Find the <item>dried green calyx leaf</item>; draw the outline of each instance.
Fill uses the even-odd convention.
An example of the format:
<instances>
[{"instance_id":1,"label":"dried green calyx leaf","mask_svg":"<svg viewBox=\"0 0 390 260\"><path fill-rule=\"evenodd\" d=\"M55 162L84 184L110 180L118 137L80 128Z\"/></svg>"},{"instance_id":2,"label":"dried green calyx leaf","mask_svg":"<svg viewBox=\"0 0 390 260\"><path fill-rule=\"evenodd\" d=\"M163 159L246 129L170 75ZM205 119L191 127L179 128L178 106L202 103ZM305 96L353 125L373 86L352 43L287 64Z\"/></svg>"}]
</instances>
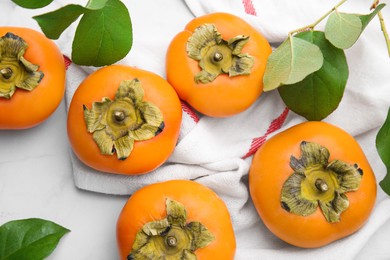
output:
<instances>
[{"instance_id":1,"label":"dried green calyx leaf","mask_svg":"<svg viewBox=\"0 0 390 260\"><path fill-rule=\"evenodd\" d=\"M249 75L254 64L254 58L246 53L240 53L249 40L249 36L241 35L235 37L227 41L223 39L221 35L213 24L204 24L195 29L194 33L189 38L186 46L188 55L191 58L198 61L202 71L195 75L195 81L198 83L211 83L219 74L228 74L230 77L240 75Z\"/></svg>"},{"instance_id":2,"label":"dried green calyx leaf","mask_svg":"<svg viewBox=\"0 0 390 260\"><path fill-rule=\"evenodd\" d=\"M163 131L164 125L163 115L157 106L149 102L143 101L144 91L138 78L131 80L126 80L122 81L117 92L114 100L105 97L99 102L93 102L91 110L84 106L84 117L88 132L93 133L93 138L99 147L102 154L112 155L116 152L118 159L123 160L129 156L134 146L134 141L142 141L150 139L154 137Z\"/></svg>"},{"instance_id":3,"label":"dried green calyx leaf","mask_svg":"<svg viewBox=\"0 0 390 260\"><path fill-rule=\"evenodd\" d=\"M199 222L194 222L186 223L187 215L184 205L179 202L166 198L166 205L167 217L161 220L150 222L144 225L141 230L137 233L132 249L127 259L139 260L137 259L170 259L174 260L179 259L188 260L197 259L196 254L193 252L210 244L215 238L213 234L202 224Z\"/></svg>"},{"instance_id":4,"label":"dried green calyx leaf","mask_svg":"<svg viewBox=\"0 0 390 260\"><path fill-rule=\"evenodd\" d=\"M0 97L10 99L15 92L17 87L28 91L32 90L38 86L44 75L42 72L38 71L39 66L31 63L27 60L23 56L29 45L20 37L9 32L0 38Z\"/></svg>"},{"instance_id":5,"label":"dried green calyx leaf","mask_svg":"<svg viewBox=\"0 0 390 260\"><path fill-rule=\"evenodd\" d=\"M363 171L356 165L349 164L339 160L335 160L329 163L329 151L324 147L318 144L304 141L300 144L301 154L300 160L291 155L290 166L295 172L286 180L282 188L281 204L284 209L292 213L302 216L307 216L315 212L319 205L325 218L329 222L339 222L341 213L345 211L349 206L349 202L345 193L355 191L359 188L362 177Z\"/></svg>"}]
</instances>

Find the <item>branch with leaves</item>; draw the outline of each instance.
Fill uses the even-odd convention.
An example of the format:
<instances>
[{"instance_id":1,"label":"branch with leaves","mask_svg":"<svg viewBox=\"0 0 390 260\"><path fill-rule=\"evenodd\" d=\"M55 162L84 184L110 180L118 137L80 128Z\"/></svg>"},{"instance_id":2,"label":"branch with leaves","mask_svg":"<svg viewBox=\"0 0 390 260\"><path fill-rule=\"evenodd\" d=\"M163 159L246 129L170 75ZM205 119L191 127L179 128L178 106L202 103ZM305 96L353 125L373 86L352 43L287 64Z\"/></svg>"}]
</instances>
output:
<instances>
[{"instance_id":1,"label":"branch with leaves","mask_svg":"<svg viewBox=\"0 0 390 260\"><path fill-rule=\"evenodd\" d=\"M46 37L54 40L59 38L64 31L81 16L81 18L76 29L72 45L72 61L76 64L96 67L113 64L126 56L129 52L132 46L132 25L129 13L127 7L119 0L89 0L85 7L77 4L69 4L54 11L33 17L38 23ZM11 0L21 7L32 9L41 8L50 4L54 0Z\"/></svg>"}]
</instances>

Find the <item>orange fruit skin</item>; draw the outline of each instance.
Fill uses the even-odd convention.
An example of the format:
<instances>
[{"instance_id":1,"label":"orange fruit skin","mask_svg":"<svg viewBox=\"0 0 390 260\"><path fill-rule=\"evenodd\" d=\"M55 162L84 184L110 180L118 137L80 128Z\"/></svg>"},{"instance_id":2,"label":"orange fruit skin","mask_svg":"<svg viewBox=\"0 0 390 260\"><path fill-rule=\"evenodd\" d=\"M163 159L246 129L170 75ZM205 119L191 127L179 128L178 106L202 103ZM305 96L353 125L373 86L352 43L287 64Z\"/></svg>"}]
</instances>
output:
<instances>
[{"instance_id":1,"label":"orange fruit skin","mask_svg":"<svg viewBox=\"0 0 390 260\"><path fill-rule=\"evenodd\" d=\"M363 151L355 139L342 129L327 123L314 121L299 124L277 134L264 143L256 153L253 159L249 174L250 193L254 204L261 219L271 232L286 242L299 247L308 248L317 248L352 234L362 227L369 217L376 201L377 186L375 176ZM357 164L363 171L363 177L358 191L344 193L348 198L350 205L348 209L341 214L341 221L336 223L327 222L320 209L313 214L305 217L296 215L288 212L282 208L280 203L282 186L286 180L293 172L289 165L290 156L300 157L300 150L299 146L302 141L315 142L327 148L330 153L329 162L338 159L353 164Z\"/></svg>"},{"instance_id":2,"label":"orange fruit skin","mask_svg":"<svg viewBox=\"0 0 390 260\"><path fill-rule=\"evenodd\" d=\"M0 27L0 37L4 36L6 33L10 32L22 38L29 45L24 55L25 58L32 63L39 66L39 71L44 72L44 77L36 88L31 91L22 90L17 88L11 99L0 98L0 129L24 129L33 127L41 123L49 117L56 109L59 105L64 95L65 87L65 80L66 72L64 59L59 49L54 42L47 38L41 33L32 29L19 27Z\"/></svg>"},{"instance_id":3,"label":"orange fruit skin","mask_svg":"<svg viewBox=\"0 0 390 260\"><path fill-rule=\"evenodd\" d=\"M188 23L184 30L177 34L172 40L167 52L166 61L166 67L167 79L176 90L180 98L188 103L196 110L206 115L214 117L228 117L239 113L250 107L262 93L263 87L263 77L267 59L272 50L267 40L257 31L251 26L239 17L226 13L214 13L203 16L194 19ZM254 57L254 65L251 71L250 75L243 75L230 77L226 74L221 74L212 82L205 84L197 84L194 80L194 76L201 71L197 61L188 57L186 50L186 44L188 39L192 34L196 28L206 23L215 25L217 29L221 34L223 39L227 40L239 35L245 35L250 36L250 40L244 46L242 53L247 53Z\"/></svg>"},{"instance_id":4,"label":"orange fruit skin","mask_svg":"<svg viewBox=\"0 0 390 260\"><path fill-rule=\"evenodd\" d=\"M153 221L160 220L166 217L166 209L165 202L168 197L185 205L187 215L187 223L194 221L202 223L215 237L213 241L205 247L194 250L198 259L223 259L225 260L234 259L236 244L235 237L229 213L223 201L210 189L203 185L193 181L183 180L173 180L170 181L152 184L140 189L131 196L122 210L117 221L117 240L120 258L125 260L132 248L137 232L147 223Z\"/></svg>"},{"instance_id":5,"label":"orange fruit skin","mask_svg":"<svg viewBox=\"0 0 390 260\"><path fill-rule=\"evenodd\" d=\"M168 158L173 151L176 145L180 130L182 114L180 100L172 87L162 78L156 74L132 67L121 65L112 65L100 69L90 75L83 81L75 92L69 107L67 125L69 140L72 148L77 157L85 164L97 170L110 173L125 174L131 175L147 173L161 166ZM91 134L87 130L84 118L83 105L91 108L93 102L101 101L103 97L108 97L113 100L120 83L124 80L131 80L138 77L145 92L144 100L152 103L158 106L163 115L165 127L161 133L151 139L144 141L135 141L133 150L128 158L124 160L118 160L116 154L112 155L102 155Z\"/></svg>"}]
</instances>

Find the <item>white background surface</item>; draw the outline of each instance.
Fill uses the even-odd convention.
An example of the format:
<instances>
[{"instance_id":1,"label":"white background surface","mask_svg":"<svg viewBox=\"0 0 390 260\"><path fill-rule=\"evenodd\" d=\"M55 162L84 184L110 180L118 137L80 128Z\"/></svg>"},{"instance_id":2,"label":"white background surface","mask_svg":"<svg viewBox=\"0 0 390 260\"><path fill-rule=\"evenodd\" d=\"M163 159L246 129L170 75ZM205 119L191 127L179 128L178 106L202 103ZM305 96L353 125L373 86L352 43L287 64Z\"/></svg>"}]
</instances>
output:
<instances>
[{"instance_id":1,"label":"white background surface","mask_svg":"<svg viewBox=\"0 0 390 260\"><path fill-rule=\"evenodd\" d=\"M66 133L66 109L64 100L56 111L47 121L32 129L15 131L0 131L0 224L16 219L36 217L51 220L71 230L60 242L59 246L49 258L58 260L73 259L118 259L116 246L115 231L116 220L128 196L112 196L79 190L74 186L70 160L70 150ZM148 55L147 45L143 45L143 39L137 36L147 32L162 34L166 31L180 31L193 16L181 0L142 0L129 3L134 30L134 49L143 49L146 58L154 58ZM6 4L2 1L0 9L0 25L27 26L40 30L33 19L29 18L34 15L57 8L63 3L77 1L58 1L47 8L39 10L23 10L6 0ZM366 245L361 249L358 259L390 259L390 222L388 221L371 237ZM71 43L58 40L58 44L65 53L69 52ZM296 249L283 243L281 249L287 253ZM150 66L148 69L162 75L161 67ZM240 242L240 234L238 234L238 249L247 247ZM16 11L23 16L15 17L6 16L12 14ZM256 230L250 230L250 236L257 237ZM153 57L163 63L164 56ZM161 42L161 48L167 48L167 42ZM272 240L277 239L271 234L265 234ZM129 56L139 60L132 52ZM255 258L264 259L260 254ZM64 33L72 34L72 29ZM166 35L169 40L172 35Z\"/></svg>"}]
</instances>

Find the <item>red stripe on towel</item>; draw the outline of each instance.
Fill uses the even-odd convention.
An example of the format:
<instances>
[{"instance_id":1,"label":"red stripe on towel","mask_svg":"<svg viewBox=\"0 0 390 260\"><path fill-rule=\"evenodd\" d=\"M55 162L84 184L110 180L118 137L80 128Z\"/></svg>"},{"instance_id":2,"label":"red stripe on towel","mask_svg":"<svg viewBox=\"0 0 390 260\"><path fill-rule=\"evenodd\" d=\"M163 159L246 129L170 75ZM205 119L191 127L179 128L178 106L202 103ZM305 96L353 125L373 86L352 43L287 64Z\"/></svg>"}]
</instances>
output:
<instances>
[{"instance_id":1,"label":"red stripe on towel","mask_svg":"<svg viewBox=\"0 0 390 260\"><path fill-rule=\"evenodd\" d=\"M272 121L264 135L253 139L249 150L243 157L243 159L244 159L254 154L262 145L266 140L268 135L281 128L284 122L285 121L289 111L290 110L286 107L283 111L277 118ZM242 0L244 7L246 13L252 15L257 16L257 13L255 8L254 7L252 0Z\"/></svg>"},{"instance_id":2,"label":"red stripe on towel","mask_svg":"<svg viewBox=\"0 0 390 260\"><path fill-rule=\"evenodd\" d=\"M188 104L183 101L181 101L181 106L183 111L187 114L193 119L195 123L198 123L199 122L199 118L198 116L192 109Z\"/></svg>"},{"instance_id":3,"label":"red stripe on towel","mask_svg":"<svg viewBox=\"0 0 390 260\"><path fill-rule=\"evenodd\" d=\"M264 135L253 139L249 150L243 157L243 159L244 159L254 154L263 144L266 140L268 135L281 128L287 117L289 111L290 110L286 107L280 115L272 121Z\"/></svg>"},{"instance_id":4,"label":"red stripe on towel","mask_svg":"<svg viewBox=\"0 0 390 260\"><path fill-rule=\"evenodd\" d=\"M64 54L63 56L65 63L65 67L67 70L70 65L71 65L72 61L70 60L71 59L66 56Z\"/></svg>"},{"instance_id":5,"label":"red stripe on towel","mask_svg":"<svg viewBox=\"0 0 390 260\"><path fill-rule=\"evenodd\" d=\"M252 0L242 0L243 6L244 4L245 12L248 14L252 15L257 16L257 15L256 11L252 2Z\"/></svg>"}]
</instances>

